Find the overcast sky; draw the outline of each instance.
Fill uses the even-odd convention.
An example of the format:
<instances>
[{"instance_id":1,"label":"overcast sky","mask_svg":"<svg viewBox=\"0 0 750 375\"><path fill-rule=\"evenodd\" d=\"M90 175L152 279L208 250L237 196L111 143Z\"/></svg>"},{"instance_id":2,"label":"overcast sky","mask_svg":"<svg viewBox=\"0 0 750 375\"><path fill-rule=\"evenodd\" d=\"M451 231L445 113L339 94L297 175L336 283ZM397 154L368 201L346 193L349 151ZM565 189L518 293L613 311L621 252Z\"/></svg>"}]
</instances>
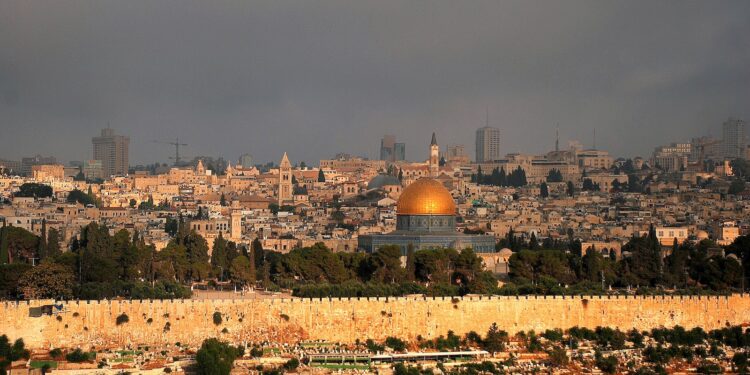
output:
<instances>
[{"instance_id":1,"label":"overcast sky","mask_svg":"<svg viewBox=\"0 0 750 375\"><path fill-rule=\"evenodd\" d=\"M591 147L596 128L597 146L619 156L649 155L655 145L702 135L721 135L721 124L729 115L750 120L750 1L417 1L215 1L72 1L0 0L0 158L14 159L39 153L70 161L92 158L91 137L107 124L131 138L131 164L166 161L174 149L151 141L177 137L189 144L183 154L222 156L233 160L246 151L258 161L278 160L286 150L293 162L314 162L341 152L376 157L381 136L390 132L406 143L409 160L425 160L431 132L436 131L439 144L463 143L473 158L475 129L484 124L487 109L490 125L501 128L503 152L542 152L554 147L555 126L559 123L562 146L574 138Z\"/></svg>"}]
</instances>

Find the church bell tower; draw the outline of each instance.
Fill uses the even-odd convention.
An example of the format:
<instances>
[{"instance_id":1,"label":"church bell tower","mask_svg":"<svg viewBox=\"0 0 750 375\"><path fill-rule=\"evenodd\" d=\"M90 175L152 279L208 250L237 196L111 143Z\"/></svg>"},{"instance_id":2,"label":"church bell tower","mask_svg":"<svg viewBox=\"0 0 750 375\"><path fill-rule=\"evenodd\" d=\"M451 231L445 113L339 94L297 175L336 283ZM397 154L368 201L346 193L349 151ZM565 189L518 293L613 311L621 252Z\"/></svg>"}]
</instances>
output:
<instances>
[{"instance_id":1,"label":"church bell tower","mask_svg":"<svg viewBox=\"0 0 750 375\"><path fill-rule=\"evenodd\" d=\"M278 204L280 207L286 203L292 201L292 167L286 152L285 152L280 163L279 170L278 202Z\"/></svg>"},{"instance_id":2,"label":"church bell tower","mask_svg":"<svg viewBox=\"0 0 750 375\"><path fill-rule=\"evenodd\" d=\"M433 131L430 147L429 168L431 177L437 177L439 170L439 147L436 140L436 136Z\"/></svg>"}]
</instances>

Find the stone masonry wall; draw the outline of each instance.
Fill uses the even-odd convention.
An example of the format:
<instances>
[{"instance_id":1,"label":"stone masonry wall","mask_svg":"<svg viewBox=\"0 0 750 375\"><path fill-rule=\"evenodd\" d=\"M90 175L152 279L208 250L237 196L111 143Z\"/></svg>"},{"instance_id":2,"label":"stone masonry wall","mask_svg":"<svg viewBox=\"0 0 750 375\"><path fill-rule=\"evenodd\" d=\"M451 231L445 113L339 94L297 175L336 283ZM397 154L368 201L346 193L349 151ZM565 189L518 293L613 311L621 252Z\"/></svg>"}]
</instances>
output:
<instances>
[{"instance_id":1,"label":"stone masonry wall","mask_svg":"<svg viewBox=\"0 0 750 375\"><path fill-rule=\"evenodd\" d=\"M445 335L449 329L460 335L472 330L483 334L493 322L510 333L531 330L539 331L556 328L610 326L625 330L636 328L640 330L678 325L688 328L698 326L708 330L726 326L750 323L750 295L734 295L718 297L675 297L667 296L645 297L599 297L545 297L541 296L441 298L266 299L248 300L86 301L65 302L64 312L53 316L29 317L29 307L49 304L53 301L0 302L0 333L13 338L23 338L30 348L72 347L98 345L155 345L178 342L199 345L204 338L217 336L235 342L268 340L283 342L318 339L336 342L350 342L369 338L381 340L390 335L412 340L418 335L427 338ZM117 326L116 318L124 312L130 321ZM222 314L222 323L215 326L212 315L217 311Z\"/></svg>"}]
</instances>

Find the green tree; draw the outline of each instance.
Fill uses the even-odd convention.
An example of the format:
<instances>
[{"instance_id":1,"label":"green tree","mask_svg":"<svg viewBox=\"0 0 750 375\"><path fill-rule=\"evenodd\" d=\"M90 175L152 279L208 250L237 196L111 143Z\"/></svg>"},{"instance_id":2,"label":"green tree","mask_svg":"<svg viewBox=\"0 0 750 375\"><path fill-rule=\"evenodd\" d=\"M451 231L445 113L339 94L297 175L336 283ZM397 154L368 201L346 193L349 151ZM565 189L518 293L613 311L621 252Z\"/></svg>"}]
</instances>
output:
<instances>
[{"instance_id":1,"label":"green tree","mask_svg":"<svg viewBox=\"0 0 750 375\"><path fill-rule=\"evenodd\" d=\"M249 268L250 280L248 280L249 285L254 288L256 283L257 278L256 261L256 254L255 249L251 246L247 252L247 257L249 261Z\"/></svg>"},{"instance_id":2,"label":"green tree","mask_svg":"<svg viewBox=\"0 0 750 375\"><path fill-rule=\"evenodd\" d=\"M242 255L241 255L234 258L231 262L230 274L234 282L240 285L253 285L255 281L255 277L254 268L252 264L248 258Z\"/></svg>"},{"instance_id":3,"label":"green tree","mask_svg":"<svg viewBox=\"0 0 750 375\"><path fill-rule=\"evenodd\" d=\"M468 285L474 281L482 271L482 260L474 252L471 248L465 248L459 253L454 262L454 279L459 279L463 285Z\"/></svg>"},{"instance_id":4,"label":"green tree","mask_svg":"<svg viewBox=\"0 0 750 375\"><path fill-rule=\"evenodd\" d=\"M202 345L196 354L196 358L198 369L198 373L202 375L229 375L233 367L234 361L239 355L238 349L225 342L219 340L215 338L211 338L203 341Z\"/></svg>"},{"instance_id":5,"label":"green tree","mask_svg":"<svg viewBox=\"0 0 750 375\"><path fill-rule=\"evenodd\" d=\"M43 263L25 272L18 281L18 288L23 294L25 299L33 299L58 298L63 299L73 297L73 288L75 284L75 277L72 271L64 266L53 263Z\"/></svg>"},{"instance_id":6,"label":"green tree","mask_svg":"<svg viewBox=\"0 0 750 375\"><path fill-rule=\"evenodd\" d=\"M58 230L54 228L50 228L47 237L47 250L50 257L56 257L62 254L60 242L59 234Z\"/></svg>"},{"instance_id":7,"label":"green tree","mask_svg":"<svg viewBox=\"0 0 750 375\"><path fill-rule=\"evenodd\" d=\"M3 225L0 229L0 264L5 264L10 263L9 243L7 238L8 234L8 229L7 231L4 220Z\"/></svg>"},{"instance_id":8,"label":"green tree","mask_svg":"<svg viewBox=\"0 0 750 375\"><path fill-rule=\"evenodd\" d=\"M14 196L19 197L26 197L43 198L52 197L53 193L52 187L48 185L36 183L25 183L20 186L19 191L14 194Z\"/></svg>"},{"instance_id":9,"label":"green tree","mask_svg":"<svg viewBox=\"0 0 750 375\"><path fill-rule=\"evenodd\" d=\"M415 253L414 246L411 242L407 245L406 266L406 276L409 281L414 281L415 279L416 266L415 263Z\"/></svg>"},{"instance_id":10,"label":"green tree","mask_svg":"<svg viewBox=\"0 0 750 375\"><path fill-rule=\"evenodd\" d=\"M496 323L493 323L490 327L483 341L483 349L491 353L501 352L505 349L505 345L508 341L509 338L507 332L499 329Z\"/></svg>"},{"instance_id":11,"label":"green tree","mask_svg":"<svg viewBox=\"0 0 750 375\"><path fill-rule=\"evenodd\" d=\"M30 259L35 257L39 246L39 237L28 231L20 227L4 226L0 230L4 232L3 242L0 246L0 263L6 258L8 263L27 261L31 263Z\"/></svg>"},{"instance_id":12,"label":"green tree","mask_svg":"<svg viewBox=\"0 0 750 375\"><path fill-rule=\"evenodd\" d=\"M219 277L220 279L224 279L226 275L229 271L230 260L228 256L227 241L225 240L220 232L218 236L214 241L210 262L213 268L213 273Z\"/></svg>"},{"instance_id":13,"label":"green tree","mask_svg":"<svg viewBox=\"0 0 750 375\"><path fill-rule=\"evenodd\" d=\"M185 247L187 259L190 266L188 274L189 280L201 280L205 279L209 276L210 270L208 250L208 245L205 239L193 230L191 230L183 239L183 243Z\"/></svg>"},{"instance_id":14,"label":"green tree","mask_svg":"<svg viewBox=\"0 0 750 375\"><path fill-rule=\"evenodd\" d=\"M594 183L593 182L590 178L585 178L583 181L582 190L585 191L599 191L599 185Z\"/></svg>"},{"instance_id":15,"label":"green tree","mask_svg":"<svg viewBox=\"0 0 750 375\"><path fill-rule=\"evenodd\" d=\"M175 237L177 233L179 225L178 221L170 217L166 217L165 228L165 232L169 234L170 236Z\"/></svg>"},{"instance_id":16,"label":"green tree","mask_svg":"<svg viewBox=\"0 0 750 375\"><path fill-rule=\"evenodd\" d=\"M540 195L542 198L546 198L549 197L549 192L547 184L544 182L542 182L540 186Z\"/></svg>"},{"instance_id":17,"label":"green tree","mask_svg":"<svg viewBox=\"0 0 750 375\"><path fill-rule=\"evenodd\" d=\"M404 278L404 270L401 266L401 247L394 245L386 245L388 246L383 246L375 251L372 256L371 259L374 271L372 275L373 279L380 282L392 283L401 282Z\"/></svg>"},{"instance_id":18,"label":"green tree","mask_svg":"<svg viewBox=\"0 0 750 375\"><path fill-rule=\"evenodd\" d=\"M326 181L324 173L322 168L320 168L318 174L317 181L320 182L324 182Z\"/></svg>"},{"instance_id":19,"label":"green tree","mask_svg":"<svg viewBox=\"0 0 750 375\"><path fill-rule=\"evenodd\" d=\"M566 192L568 196L573 197L575 192L575 188L573 183L572 181L568 181L567 184Z\"/></svg>"},{"instance_id":20,"label":"green tree","mask_svg":"<svg viewBox=\"0 0 750 375\"><path fill-rule=\"evenodd\" d=\"M175 241L170 241L167 246L156 254L156 260L154 266L154 273L156 277L160 279L173 280L181 282L187 281L190 265L187 256L187 251L185 246L177 244Z\"/></svg>"},{"instance_id":21,"label":"green tree","mask_svg":"<svg viewBox=\"0 0 750 375\"><path fill-rule=\"evenodd\" d=\"M551 182L549 183L558 182L562 182L563 180L563 176L560 170L552 168L548 173L548 175L546 178L546 182Z\"/></svg>"},{"instance_id":22,"label":"green tree","mask_svg":"<svg viewBox=\"0 0 750 375\"><path fill-rule=\"evenodd\" d=\"M46 219L42 219L42 224L40 230L40 234L39 239L37 242L37 257L41 260L45 259L48 255L47 242L47 224Z\"/></svg>"},{"instance_id":23,"label":"green tree","mask_svg":"<svg viewBox=\"0 0 750 375\"><path fill-rule=\"evenodd\" d=\"M741 193L745 190L746 186L744 185L746 185L744 180L740 178L736 178L732 180L732 181L729 188L728 193L729 194L735 195Z\"/></svg>"},{"instance_id":24,"label":"green tree","mask_svg":"<svg viewBox=\"0 0 750 375\"><path fill-rule=\"evenodd\" d=\"M84 205L95 205L96 203L95 199L93 198L91 194L84 193L82 190L75 189L69 192L65 202L72 204L78 203Z\"/></svg>"},{"instance_id":25,"label":"green tree","mask_svg":"<svg viewBox=\"0 0 750 375\"><path fill-rule=\"evenodd\" d=\"M0 374L4 374L9 368L12 362L22 359L30 359L30 354L29 350L25 349L25 344L22 339L18 339L11 345L9 339L5 334L0 337Z\"/></svg>"}]
</instances>

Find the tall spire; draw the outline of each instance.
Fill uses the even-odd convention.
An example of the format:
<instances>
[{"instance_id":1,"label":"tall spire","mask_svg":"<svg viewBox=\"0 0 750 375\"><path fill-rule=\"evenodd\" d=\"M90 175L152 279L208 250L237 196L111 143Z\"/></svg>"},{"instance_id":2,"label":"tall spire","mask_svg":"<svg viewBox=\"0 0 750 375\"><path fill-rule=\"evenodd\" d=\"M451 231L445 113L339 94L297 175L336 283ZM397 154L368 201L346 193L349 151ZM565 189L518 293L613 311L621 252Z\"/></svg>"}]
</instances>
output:
<instances>
[{"instance_id":1,"label":"tall spire","mask_svg":"<svg viewBox=\"0 0 750 375\"><path fill-rule=\"evenodd\" d=\"M556 127L556 133L555 150L557 152L559 152L559 122Z\"/></svg>"},{"instance_id":2,"label":"tall spire","mask_svg":"<svg viewBox=\"0 0 750 375\"><path fill-rule=\"evenodd\" d=\"M433 132L432 135L431 144L430 142L431 147L433 145L437 145L436 136L435 132Z\"/></svg>"},{"instance_id":3,"label":"tall spire","mask_svg":"<svg viewBox=\"0 0 750 375\"><path fill-rule=\"evenodd\" d=\"M593 131L593 149L596 150L596 128L594 128Z\"/></svg>"},{"instance_id":4,"label":"tall spire","mask_svg":"<svg viewBox=\"0 0 750 375\"><path fill-rule=\"evenodd\" d=\"M489 110L487 106L486 109L486 125L484 126L489 127Z\"/></svg>"},{"instance_id":5,"label":"tall spire","mask_svg":"<svg viewBox=\"0 0 750 375\"><path fill-rule=\"evenodd\" d=\"M280 166L286 167L287 166L291 166L288 156L286 152L284 152L282 159L280 163Z\"/></svg>"}]
</instances>

